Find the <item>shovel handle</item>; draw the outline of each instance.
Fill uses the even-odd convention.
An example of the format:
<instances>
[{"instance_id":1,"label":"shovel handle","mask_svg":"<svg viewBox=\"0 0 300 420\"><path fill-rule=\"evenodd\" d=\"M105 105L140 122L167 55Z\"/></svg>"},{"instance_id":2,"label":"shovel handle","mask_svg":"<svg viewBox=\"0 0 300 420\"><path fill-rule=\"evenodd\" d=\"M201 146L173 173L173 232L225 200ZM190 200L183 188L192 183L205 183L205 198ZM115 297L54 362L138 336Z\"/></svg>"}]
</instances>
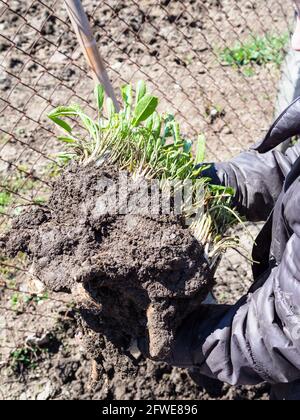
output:
<instances>
[{"instance_id":1,"label":"shovel handle","mask_svg":"<svg viewBox=\"0 0 300 420\"><path fill-rule=\"evenodd\" d=\"M111 98L114 104L116 111L119 112L120 108L110 81L103 61L99 51L87 16L82 5L81 0L64 0L68 14L82 49L92 73L94 79L96 83L101 83L103 86L107 95Z\"/></svg>"}]
</instances>

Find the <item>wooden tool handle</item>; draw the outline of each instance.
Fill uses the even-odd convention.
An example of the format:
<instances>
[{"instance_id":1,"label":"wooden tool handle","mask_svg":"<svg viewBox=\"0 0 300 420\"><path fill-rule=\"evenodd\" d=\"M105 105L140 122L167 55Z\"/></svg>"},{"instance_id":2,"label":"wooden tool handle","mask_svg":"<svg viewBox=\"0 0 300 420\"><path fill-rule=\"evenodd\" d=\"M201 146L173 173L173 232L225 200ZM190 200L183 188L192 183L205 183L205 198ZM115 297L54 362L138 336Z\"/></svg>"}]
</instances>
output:
<instances>
[{"instance_id":1,"label":"wooden tool handle","mask_svg":"<svg viewBox=\"0 0 300 420\"><path fill-rule=\"evenodd\" d=\"M71 22L88 63L92 71L93 77L97 83L101 83L103 85L107 95L111 98L114 104L116 111L119 112L120 108L106 70L95 40L92 31L89 21L81 3L81 0L64 0Z\"/></svg>"}]
</instances>

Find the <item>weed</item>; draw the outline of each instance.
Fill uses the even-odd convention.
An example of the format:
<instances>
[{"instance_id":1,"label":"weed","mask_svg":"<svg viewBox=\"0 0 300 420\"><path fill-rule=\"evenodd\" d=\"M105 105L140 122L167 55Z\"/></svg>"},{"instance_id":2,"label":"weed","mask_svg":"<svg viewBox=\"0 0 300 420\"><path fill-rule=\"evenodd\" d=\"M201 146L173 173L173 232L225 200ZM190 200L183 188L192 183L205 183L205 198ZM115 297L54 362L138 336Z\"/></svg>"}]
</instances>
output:
<instances>
[{"instance_id":1,"label":"weed","mask_svg":"<svg viewBox=\"0 0 300 420\"><path fill-rule=\"evenodd\" d=\"M98 111L98 118L94 120L87 115L78 105L62 106L55 109L49 114L49 118L61 128L63 134L57 138L66 145L66 152L58 156L62 163L66 163L73 159L77 160L83 165L95 164L100 165L105 162L118 165L120 169L129 171L134 178L141 177L148 179L159 179L163 190L166 180L192 181L194 188L192 196L194 200L190 207L186 207L182 209L185 216L196 214L205 207L205 212L191 227L192 231L200 242L207 245L207 249L217 249L219 253L228 245L236 246L236 242L224 237L226 231L229 226L237 222L234 212L230 210L230 205L234 191L229 188L211 185L210 180L201 176L205 154L205 135L198 136L196 157L192 153L193 142L183 137L180 127L173 114L161 114L157 113L158 98L148 93L145 83L141 81L136 85L135 96L131 85L127 85L122 88L123 108L121 112L117 113L110 98L105 99L104 89L100 85L96 87L95 95ZM71 124L74 119L78 120L88 134L87 136L75 132ZM200 199L198 192L204 189L205 193ZM104 116L104 106L106 102L106 112Z\"/></svg>"},{"instance_id":2,"label":"weed","mask_svg":"<svg viewBox=\"0 0 300 420\"><path fill-rule=\"evenodd\" d=\"M5 213L5 208L10 204L12 197L12 196L9 192L5 191L1 191L0 194L0 213Z\"/></svg>"},{"instance_id":3,"label":"weed","mask_svg":"<svg viewBox=\"0 0 300 420\"><path fill-rule=\"evenodd\" d=\"M39 195L35 197L34 196L35 191L40 190L41 186L40 181L36 180L34 177L32 178L23 172L27 170L20 166L20 172L17 171L9 177L3 178L0 177L0 214L4 214L8 213L12 210L14 215L20 214L20 209L24 203L27 203L27 200L24 201L23 197L27 198L35 204L43 204L45 201L45 197ZM44 189L41 191L44 192Z\"/></svg>"},{"instance_id":4,"label":"weed","mask_svg":"<svg viewBox=\"0 0 300 420\"><path fill-rule=\"evenodd\" d=\"M38 305L45 301L49 299L49 296L47 292L45 292L45 293L41 295L37 295L33 294L34 295L28 295L24 297L24 303L28 304L33 303L37 304Z\"/></svg>"},{"instance_id":5,"label":"weed","mask_svg":"<svg viewBox=\"0 0 300 420\"><path fill-rule=\"evenodd\" d=\"M220 58L223 63L229 66L236 67L245 67L243 70L247 76L252 76L255 72L251 64L261 66L272 63L279 67L282 63L285 53L285 48L288 42L289 36L287 33L280 36L276 35L255 36L257 37L243 43L238 43L234 46L230 48L225 48L220 54Z\"/></svg>"},{"instance_id":6,"label":"weed","mask_svg":"<svg viewBox=\"0 0 300 420\"><path fill-rule=\"evenodd\" d=\"M31 294L15 293L11 296L10 300L12 308L18 311L23 311L24 309L24 305L39 305L50 298L47 292L41 295ZM16 287L12 287L13 290ZM8 289L10 288L9 286Z\"/></svg>"},{"instance_id":7,"label":"weed","mask_svg":"<svg viewBox=\"0 0 300 420\"><path fill-rule=\"evenodd\" d=\"M37 348L29 347L25 346L27 347L22 347L18 348L12 352L10 356L11 360L11 366L14 372L20 373L27 369L36 369L39 356L41 351Z\"/></svg>"},{"instance_id":8,"label":"weed","mask_svg":"<svg viewBox=\"0 0 300 420\"><path fill-rule=\"evenodd\" d=\"M17 293L16 293L12 295L11 300L11 306L14 308L16 308L18 305L20 301L20 295Z\"/></svg>"}]
</instances>

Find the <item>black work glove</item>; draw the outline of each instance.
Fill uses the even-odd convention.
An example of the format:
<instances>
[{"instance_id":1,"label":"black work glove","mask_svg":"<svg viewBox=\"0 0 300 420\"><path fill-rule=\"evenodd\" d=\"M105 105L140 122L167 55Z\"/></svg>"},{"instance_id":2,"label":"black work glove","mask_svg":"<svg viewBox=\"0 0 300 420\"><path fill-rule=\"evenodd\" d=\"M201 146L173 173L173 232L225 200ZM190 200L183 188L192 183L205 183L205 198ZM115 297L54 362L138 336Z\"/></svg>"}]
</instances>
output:
<instances>
[{"instance_id":1,"label":"black work glove","mask_svg":"<svg viewBox=\"0 0 300 420\"><path fill-rule=\"evenodd\" d=\"M222 184L220 179L218 176L216 168L214 163L202 163L204 164L197 165L196 169L198 169L203 168L203 169L200 174L200 177L207 178L209 178L212 185L220 185Z\"/></svg>"}]
</instances>

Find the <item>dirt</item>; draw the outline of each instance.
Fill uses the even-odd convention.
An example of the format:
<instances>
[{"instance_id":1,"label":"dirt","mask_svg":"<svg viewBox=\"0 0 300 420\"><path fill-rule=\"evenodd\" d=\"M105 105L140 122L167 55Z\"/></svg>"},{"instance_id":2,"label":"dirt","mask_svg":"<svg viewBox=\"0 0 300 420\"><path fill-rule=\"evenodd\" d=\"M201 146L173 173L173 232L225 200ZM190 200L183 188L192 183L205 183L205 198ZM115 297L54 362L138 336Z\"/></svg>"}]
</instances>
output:
<instances>
[{"instance_id":1,"label":"dirt","mask_svg":"<svg viewBox=\"0 0 300 420\"><path fill-rule=\"evenodd\" d=\"M70 307L70 303L63 293L55 293L56 300L47 299L40 303L32 303L22 308L21 304L13 311L6 311L7 326L13 325L15 329L7 331L6 348L2 350L2 358L9 356L10 348L15 349L24 346L24 341L33 337L47 337L38 354L31 359L35 366L25 366L10 356L5 363L0 363L0 378L1 382L0 397L4 399L51 400L94 400L105 399L112 400L117 399L128 400L132 399L155 400L190 400L231 399L236 400L267 399L269 387L265 385L258 387L243 387L231 388L225 385L208 382L204 384L206 389L195 384L185 370L173 368L167 365L146 360L141 355L134 359L124 356L112 345L90 330L89 337L92 349L105 349L105 353L108 357L104 360L98 359L98 368L87 355L86 348L78 334L78 327L76 319L79 315L75 309ZM92 356L100 358L102 353L96 353ZM116 366L123 366L123 370L116 370ZM8 301L2 297L1 302ZM25 279L19 279L24 284ZM31 326L26 328L26 323Z\"/></svg>"},{"instance_id":2,"label":"dirt","mask_svg":"<svg viewBox=\"0 0 300 420\"><path fill-rule=\"evenodd\" d=\"M202 245L191 235L182 218L177 216L122 214L125 201L132 203L144 179L135 181L129 192L120 189L116 208L104 210L106 196L111 198L118 181L118 170L110 167L82 166L78 164L71 164L54 184L48 204L25 212L13 221L11 230L3 241L4 248L13 259L21 252L27 255L32 263L32 274L51 291L73 293L86 324L93 330L102 334L121 351L130 347L132 341L148 337L150 357L156 360L167 360L171 352L171 346L177 329L188 314L199 307L213 286L213 277ZM101 347L92 351L101 354L101 359L111 359ZM116 369L125 369L120 364L116 364Z\"/></svg>"},{"instance_id":3,"label":"dirt","mask_svg":"<svg viewBox=\"0 0 300 420\"><path fill-rule=\"evenodd\" d=\"M213 277L208 267L203 248L193 237L180 218L173 216L158 216L124 215L104 213L101 203L105 194L111 196L111 189L118 180L118 170L110 167L82 167L73 163L55 182L48 204L28 209L13 221L12 230L1 243L12 258L20 252L27 254L32 265L31 275L59 297L57 302L52 302L54 315L64 315L43 335L38 331L26 341L31 360L28 366L10 354L8 368L4 370L4 375L18 380L20 388L30 382L30 391L19 394L18 399L55 399L78 398L80 389L80 398L134 399L221 399L231 394L231 390L220 383L199 377L198 372L192 372L191 377L197 380L198 385L183 371L145 359L137 346L137 342L145 337L149 340L149 352L153 359L169 356L170 346L177 328L188 314L199 306L213 286ZM75 306L72 310L65 308L60 299L71 292ZM265 398L267 388L263 387L251 392L252 398ZM39 371L47 368L47 375L52 380L39 382ZM234 399L249 398L249 393L235 391ZM137 181L127 197L131 201L138 186ZM4 391L15 397L4 378ZM77 348L68 348L72 341L81 347L80 355ZM119 201L121 210L125 202L121 195Z\"/></svg>"},{"instance_id":4,"label":"dirt","mask_svg":"<svg viewBox=\"0 0 300 420\"><path fill-rule=\"evenodd\" d=\"M236 400L259 399L266 399L268 395L268 386L263 386L255 389L242 387L232 389L221 384L207 383L208 392L203 388L195 384L184 370L172 368L164 364L155 363L140 357L133 363L128 357L121 358L120 353L115 350L111 344L102 343L110 357L100 363L96 369L78 340L77 333L77 323L74 318L74 312L66 309L65 305L56 303L55 308L55 313L64 316L49 329L49 339L45 344L39 357L35 359L36 367L25 368L20 364L17 370L12 363L0 367L1 381L0 395L2 399L41 400L113 400L117 399L124 400L138 399L147 400L183 400L232 399ZM48 301L39 307L49 314L51 309ZM98 336L90 335L91 342L97 343ZM123 371L116 371L115 365L123 365ZM39 317L35 321L37 325Z\"/></svg>"},{"instance_id":5,"label":"dirt","mask_svg":"<svg viewBox=\"0 0 300 420\"><path fill-rule=\"evenodd\" d=\"M100 3L96 0L84 0L84 5L94 26L96 36L114 86L142 78L148 80L155 93L162 98L162 109L176 112L186 135L195 138L200 131L206 134L208 147L207 159L224 160L236 154L261 138L273 118L273 112L280 70L271 64L265 67L253 66L253 77L245 77L239 69L222 66L218 60L218 50L255 35L270 32L280 35L287 30L293 12L289 5L272 0L254 0L242 2L231 0L184 1L111 0ZM90 390L92 362L80 346L76 332L76 314L68 315L73 302L62 293L51 294L42 300L33 292L26 262L18 259L18 270L0 264L0 394L3 399L97 399L108 398L227 399L264 399L268 397L268 386L231 388L209 383L210 393L196 386L184 371L140 359L130 375L122 379L114 369L114 364L107 362L96 388ZM21 168L29 173L16 191L30 200L39 196L39 184L27 189L35 175L48 182L49 178L48 166L61 147L55 140L55 133L45 114L55 106L71 102L82 103L93 115L92 98L93 84L86 71L86 65L75 38L68 25L65 10L53 0L43 4L36 0L10 0L8 9L3 5L0 18L1 94L0 109L0 181L14 178L17 169ZM237 254L228 252L217 273L215 292L220 302L233 303L248 290L251 280L251 266ZM16 348L24 348L28 337L34 334L40 336L48 333L53 337L38 357L36 368L24 368L18 373L11 369L14 361L11 355ZM252 247L241 228L238 233L247 249ZM6 226L8 219L0 217L1 228ZM259 227L249 226L255 235ZM216 118L211 118L215 109L219 110ZM52 340L59 343L53 351ZM13 205L8 213L15 214Z\"/></svg>"}]
</instances>

